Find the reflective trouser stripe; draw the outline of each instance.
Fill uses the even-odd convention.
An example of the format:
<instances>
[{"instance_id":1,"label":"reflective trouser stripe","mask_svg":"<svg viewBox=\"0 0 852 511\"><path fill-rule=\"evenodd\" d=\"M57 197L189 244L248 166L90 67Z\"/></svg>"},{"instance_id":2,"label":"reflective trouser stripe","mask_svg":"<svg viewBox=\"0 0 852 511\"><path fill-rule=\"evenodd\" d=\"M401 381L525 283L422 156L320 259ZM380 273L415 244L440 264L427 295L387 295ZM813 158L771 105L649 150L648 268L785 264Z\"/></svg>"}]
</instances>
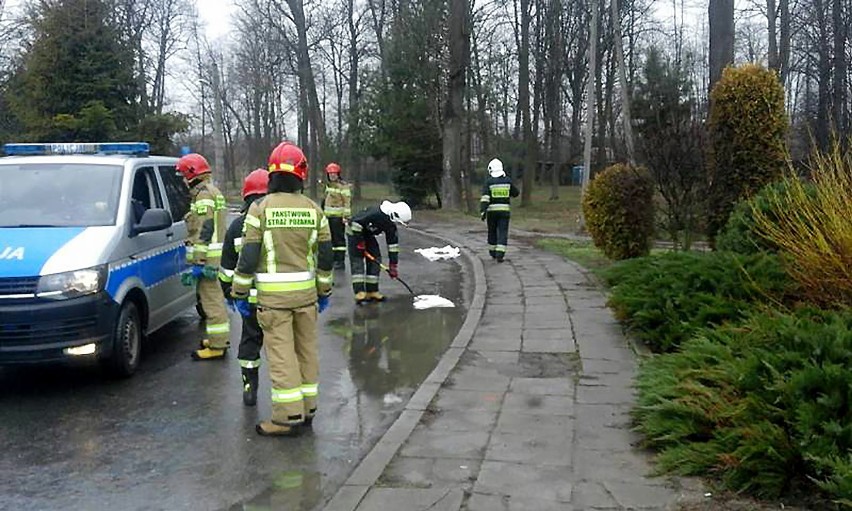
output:
<instances>
[{"instance_id":1,"label":"reflective trouser stripe","mask_svg":"<svg viewBox=\"0 0 852 511\"><path fill-rule=\"evenodd\" d=\"M221 267L218 276L220 281L227 283L233 282L235 273L234 270L225 269Z\"/></svg>"},{"instance_id":2,"label":"reflective trouser stripe","mask_svg":"<svg viewBox=\"0 0 852 511\"><path fill-rule=\"evenodd\" d=\"M506 250L506 246L504 245L496 245L495 247L495 251L500 252L505 252Z\"/></svg>"},{"instance_id":3,"label":"reflective trouser stripe","mask_svg":"<svg viewBox=\"0 0 852 511\"><path fill-rule=\"evenodd\" d=\"M343 245L341 246L337 246L333 247L333 251L340 251L344 252L347 250L345 245L344 247Z\"/></svg>"},{"instance_id":4,"label":"reflective trouser stripe","mask_svg":"<svg viewBox=\"0 0 852 511\"><path fill-rule=\"evenodd\" d=\"M368 283L378 283L379 281L379 277L376 275L368 275L365 277L365 281Z\"/></svg>"},{"instance_id":5,"label":"reflective trouser stripe","mask_svg":"<svg viewBox=\"0 0 852 511\"><path fill-rule=\"evenodd\" d=\"M229 331L229 323L225 323L217 324L210 324L206 326L206 331L208 335L222 334L227 334Z\"/></svg>"},{"instance_id":6,"label":"reflective trouser stripe","mask_svg":"<svg viewBox=\"0 0 852 511\"><path fill-rule=\"evenodd\" d=\"M488 247L490 251L495 251L497 247L496 245L491 245L491 243Z\"/></svg>"},{"instance_id":7,"label":"reflective trouser stripe","mask_svg":"<svg viewBox=\"0 0 852 511\"><path fill-rule=\"evenodd\" d=\"M292 389L277 389L273 388L271 391L271 398L273 403L291 403L298 402L303 400L303 395L301 389L297 387Z\"/></svg>"},{"instance_id":8,"label":"reflective trouser stripe","mask_svg":"<svg viewBox=\"0 0 852 511\"><path fill-rule=\"evenodd\" d=\"M261 367L261 359L253 360L246 360L238 359L240 367L247 369L252 369Z\"/></svg>"},{"instance_id":9,"label":"reflective trouser stripe","mask_svg":"<svg viewBox=\"0 0 852 511\"><path fill-rule=\"evenodd\" d=\"M392 244L388 245L388 252L391 253L398 253L399 251L399 245L397 244Z\"/></svg>"},{"instance_id":10,"label":"reflective trouser stripe","mask_svg":"<svg viewBox=\"0 0 852 511\"><path fill-rule=\"evenodd\" d=\"M254 280L251 276L247 277L242 275L236 272L233 278L233 283L236 285L247 286L251 286Z\"/></svg>"},{"instance_id":11,"label":"reflective trouser stripe","mask_svg":"<svg viewBox=\"0 0 852 511\"><path fill-rule=\"evenodd\" d=\"M319 276L315 279L320 283L323 284L333 285L333 277L330 275L326 276Z\"/></svg>"},{"instance_id":12,"label":"reflective trouser stripe","mask_svg":"<svg viewBox=\"0 0 852 511\"><path fill-rule=\"evenodd\" d=\"M314 383L315 384L303 384L300 388L302 395L306 397L316 397L318 394L318 384Z\"/></svg>"},{"instance_id":13,"label":"reflective trouser stripe","mask_svg":"<svg viewBox=\"0 0 852 511\"><path fill-rule=\"evenodd\" d=\"M351 277L351 281L353 284L356 283L362 283L365 281L366 275L362 274L353 274Z\"/></svg>"}]
</instances>

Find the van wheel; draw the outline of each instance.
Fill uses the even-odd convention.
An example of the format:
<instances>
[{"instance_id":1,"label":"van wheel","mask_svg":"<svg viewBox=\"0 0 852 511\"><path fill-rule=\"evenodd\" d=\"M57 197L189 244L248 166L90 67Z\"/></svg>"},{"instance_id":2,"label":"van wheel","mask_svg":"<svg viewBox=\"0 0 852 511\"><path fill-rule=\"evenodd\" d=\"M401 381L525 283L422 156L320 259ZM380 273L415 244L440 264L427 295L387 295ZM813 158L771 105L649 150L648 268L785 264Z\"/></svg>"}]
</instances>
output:
<instances>
[{"instance_id":1,"label":"van wheel","mask_svg":"<svg viewBox=\"0 0 852 511\"><path fill-rule=\"evenodd\" d=\"M104 361L105 369L114 376L125 378L134 374L138 367L141 356L142 329L138 309L134 302L126 302L121 308L115 330L113 350L111 356Z\"/></svg>"}]
</instances>

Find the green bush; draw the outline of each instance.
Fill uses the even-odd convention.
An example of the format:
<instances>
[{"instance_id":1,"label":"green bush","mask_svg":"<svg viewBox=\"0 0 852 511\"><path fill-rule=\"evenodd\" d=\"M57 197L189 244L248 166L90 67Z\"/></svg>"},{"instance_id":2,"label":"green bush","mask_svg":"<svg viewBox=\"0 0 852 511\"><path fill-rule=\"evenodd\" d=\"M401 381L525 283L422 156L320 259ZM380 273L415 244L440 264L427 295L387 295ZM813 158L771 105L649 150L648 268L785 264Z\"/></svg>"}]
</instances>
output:
<instances>
[{"instance_id":1,"label":"green bush","mask_svg":"<svg viewBox=\"0 0 852 511\"><path fill-rule=\"evenodd\" d=\"M708 201L708 233L713 239L725 225L736 202L742 198L751 196L767 184L780 178L786 164L786 151L785 138L788 127L784 98L784 90L775 73L757 65L750 64L737 67L728 67L711 92L711 107L709 123L710 149L708 155L709 159L710 187Z\"/></svg>"},{"instance_id":2,"label":"green bush","mask_svg":"<svg viewBox=\"0 0 852 511\"><path fill-rule=\"evenodd\" d=\"M673 350L703 327L741 319L745 312L762 303L784 300L793 289L778 257L765 254L746 256L723 252L703 253L672 253L620 262L601 272L602 279L612 288L609 303L618 319L638 338L645 342L653 351L664 352Z\"/></svg>"},{"instance_id":3,"label":"green bush","mask_svg":"<svg viewBox=\"0 0 852 511\"><path fill-rule=\"evenodd\" d=\"M584 196L582 205L587 227L595 245L610 259L620 260L649 254L654 228L653 181L645 169L635 168L621 164L616 164L597 174L590 184L588 190Z\"/></svg>"},{"instance_id":4,"label":"green bush","mask_svg":"<svg viewBox=\"0 0 852 511\"><path fill-rule=\"evenodd\" d=\"M838 312L800 310L790 315L772 311L751 314L745 322L702 332L683 344L680 352L658 356L643 364L637 383L639 402L633 414L648 446L660 450L659 471L688 475L715 475L729 489L772 498L802 490L820 489L836 502L852 504L852 368L852 309Z\"/></svg>"}]
</instances>

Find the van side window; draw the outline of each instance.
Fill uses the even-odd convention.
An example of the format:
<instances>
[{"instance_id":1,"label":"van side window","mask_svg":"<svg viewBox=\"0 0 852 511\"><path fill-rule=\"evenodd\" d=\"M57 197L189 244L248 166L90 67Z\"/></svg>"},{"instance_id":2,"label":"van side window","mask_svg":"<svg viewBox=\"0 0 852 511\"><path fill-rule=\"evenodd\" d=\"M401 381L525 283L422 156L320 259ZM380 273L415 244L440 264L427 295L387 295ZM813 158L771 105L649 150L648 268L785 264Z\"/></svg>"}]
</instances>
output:
<instances>
[{"instance_id":1,"label":"van side window","mask_svg":"<svg viewBox=\"0 0 852 511\"><path fill-rule=\"evenodd\" d=\"M160 166L158 168L160 175L165 187L166 194L168 198L171 213L176 222L184 218L189 209L190 198L189 191L182 177L179 176L174 166Z\"/></svg>"},{"instance_id":2,"label":"van side window","mask_svg":"<svg viewBox=\"0 0 852 511\"><path fill-rule=\"evenodd\" d=\"M163 203L158 184L153 172L153 167L143 167L136 169L134 177L131 198L131 212L133 216L134 224L140 222L142 216L146 210L154 208L163 208Z\"/></svg>"}]
</instances>

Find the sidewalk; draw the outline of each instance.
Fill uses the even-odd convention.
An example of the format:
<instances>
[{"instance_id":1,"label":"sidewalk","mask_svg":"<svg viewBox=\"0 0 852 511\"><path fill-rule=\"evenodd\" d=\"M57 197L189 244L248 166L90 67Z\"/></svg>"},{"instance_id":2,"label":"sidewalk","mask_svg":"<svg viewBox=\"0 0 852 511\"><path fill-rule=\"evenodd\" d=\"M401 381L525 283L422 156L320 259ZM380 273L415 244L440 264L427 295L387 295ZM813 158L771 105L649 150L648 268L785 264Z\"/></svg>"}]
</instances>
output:
<instances>
[{"instance_id":1,"label":"sidewalk","mask_svg":"<svg viewBox=\"0 0 852 511\"><path fill-rule=\"evenodd\" d=\"M450 348L399 417L325 508L329 511L463 510L478 511L625 509L677 509L678 503L697 492L680 490L678 481L645 477L650 472L649 455L632 447L639 439L629 428L629 412L634 397L631 386L637 360L605 304L605 298L579 267L557 256L511 241L506 263L497 264L488 257L483 228L449 224L429 226L423 230L464 248L473 263L476 289L468 317Z\"/></svg>"}]
</instances>

